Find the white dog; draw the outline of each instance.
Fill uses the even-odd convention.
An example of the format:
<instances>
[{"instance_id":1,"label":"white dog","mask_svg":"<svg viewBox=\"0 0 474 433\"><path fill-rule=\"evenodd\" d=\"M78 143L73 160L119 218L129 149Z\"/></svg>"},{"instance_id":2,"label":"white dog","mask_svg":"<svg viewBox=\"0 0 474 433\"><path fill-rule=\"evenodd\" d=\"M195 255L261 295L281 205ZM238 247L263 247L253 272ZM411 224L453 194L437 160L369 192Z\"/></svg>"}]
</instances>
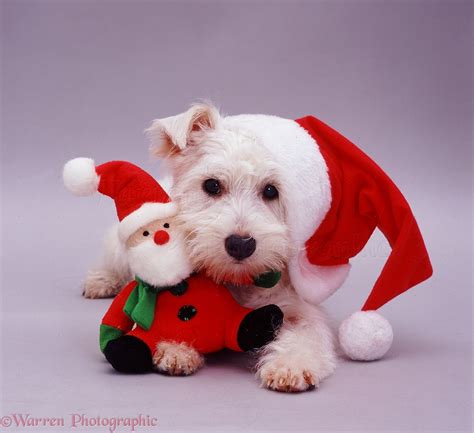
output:
<instances>
[{"instance_id":1,"label":"white dog","mask_svg":"<svg viewBox=\"0 0 474 433\"><path fill-rule=\"evenodd\" d=\"M280 391L302 391L314 388L335 370L336 358L332 334L322 309L302 301L291 285L286 267L293 248L288 234L286 200L288 192L279 166L253 133L239 126L238 116L222 117L212 105L194 105L186 112L177 116L155 121L149 130L154 154L165 158L173 173L174 183L171 195L179 205L182 224L186 227L189 252L195 268L204 270L218 281L241 282L248 276L260 274L271 269L283 270L283 274L279 283L269 290L252 286L234 285L230 288L239 302L250 307L257 307L270 303L278 304L285 314L285 322L277 339L262 350L257 367L257 375L263 386ZM85 296L90 298L114 296L130 278L126 258L113 228L107 237L106 254L101 268L89 272L85 285Z\"/></svg>"},{"instance_id":2,"label":"white dog","mask_svg":"<svg viewBox=\"0 0 474 433\"><path fill-rule=\"evenodd\" d=\"M331 128L314 118L303 118L295 121L264 115L221 116L215 107L203 104L193 106L183 114L154 121L148 130L152 143L152 153L164 159L171 169L173 181L171 195L180 208L180 223L184 226L189 254L195 269L206 272L217 281L229 284L239 302L253 308L274 302L285 312L285 321L276 340L261 350L256 373L264 387L280 391L302 391L313 388L335 370L336 358L333 337L325 316L317 305L340 287L349 271L349 259L362 249L376 227L380 227L394 249L361 312L355 313L341 325L339 337L343 351L354 360L377 360L390 348L393 333L388 321L374 311L388 301L431 275L431 264L416 222L408 204L398 189L383 171L359 149ZM85 288L85 297L103 297L115 294L129 277L125 256L113 231L109 237L106 259L101 269L89 273ZM282 277L277 286L267 289L251 285L252 278L271 270L282 271ZM186 354L176 354L176 362L186 362Z\"/></svg>"}]
</instances>

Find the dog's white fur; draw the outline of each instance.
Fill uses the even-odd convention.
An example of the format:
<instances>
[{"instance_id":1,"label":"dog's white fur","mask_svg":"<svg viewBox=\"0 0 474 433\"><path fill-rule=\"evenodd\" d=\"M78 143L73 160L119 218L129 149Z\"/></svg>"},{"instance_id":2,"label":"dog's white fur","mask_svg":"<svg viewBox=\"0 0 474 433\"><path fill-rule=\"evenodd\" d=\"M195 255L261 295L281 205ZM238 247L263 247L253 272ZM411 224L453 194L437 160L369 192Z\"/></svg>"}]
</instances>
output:
<instances>
[{"instance_id":1,"label":"dog's white fur","mask_svg":"<svg viewBox=\"0 0 474 433\"><path fill-rule=\"evenodd\" d=\"M233 116L222 117L213 105L202 104L193 106L183 114L155 121L148 131L152 141L152 152L165 159L173 173L174 183L171 196L180 208L180 221L187 234L187 247L195 268L206 272L218 281L239 281L248 276L257 275L270 269L283 269L282 280L270 290L252 286L230 285L236 299L245 306L256 307L275 302L284 311L285 321L276 340L260 350L256 373L263 386L280 391L302 391L314 388L334 371L336 363L333 336L322 308L305 303L296 293L290 282L287 267L289 260L297 254L288 229L288 205L291 189L283 175L283 168L259 136L243 127ZM119 290L123 282L129 277L123 253L112 233L108 236L106 259L102 268L89 274L85 288L85 297L109 296ZM231 234L250 235L257 240L257 248L253 255L238 263L227 254L224 245L225 238ZM223 192L218 196L210 196L202 189L203 182L210 178L219 179ZM270 201L263 198L262 192L267 184L275 185L279 192L279 199ZM320 206L325 206L317 217L321 219L329 204L324 199Z\"/></svg>"}]
</instances>

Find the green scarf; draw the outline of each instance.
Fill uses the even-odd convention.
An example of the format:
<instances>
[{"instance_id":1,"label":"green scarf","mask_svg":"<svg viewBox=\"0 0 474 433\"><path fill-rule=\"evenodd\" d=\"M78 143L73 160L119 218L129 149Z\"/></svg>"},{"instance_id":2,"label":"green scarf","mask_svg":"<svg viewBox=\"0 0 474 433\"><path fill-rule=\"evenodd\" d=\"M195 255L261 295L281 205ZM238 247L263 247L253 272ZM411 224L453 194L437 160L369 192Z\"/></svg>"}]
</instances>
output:
<instances>
[{"instance_id":1,"label":"green scarf","mask_svg":"<svg viewBox=\"0 0 474 433\"><path fill-rule=\"evenodd\" d=\"M149 330L153 322L157 296L160 292L169 290L178 295L184 293L187 288L187 283L185 280L174 286L167 286L159 287L153 286L140 279L139 277L135 276L137 284L133 291L130 294L123 309L124 313L134 322L145 330Z\"/></svg>"}]
</instances>

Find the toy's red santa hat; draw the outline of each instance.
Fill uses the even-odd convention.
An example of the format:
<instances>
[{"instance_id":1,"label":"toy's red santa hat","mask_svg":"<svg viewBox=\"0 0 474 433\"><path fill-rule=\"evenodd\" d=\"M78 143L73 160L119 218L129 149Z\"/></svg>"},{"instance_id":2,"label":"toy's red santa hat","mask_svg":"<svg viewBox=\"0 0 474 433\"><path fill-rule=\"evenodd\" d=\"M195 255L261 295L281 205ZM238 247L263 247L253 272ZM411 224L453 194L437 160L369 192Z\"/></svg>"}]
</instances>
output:
<instances>
[{"instance_id":1,"label":"toy's red santa hat","mask_svg":"<svg viewBox=\"0 0 474 433\"><path fill-rule=\"evenodd\" d=\"M112 161L96 166L93 160L88 158L75 158L66 163L63 170L63 180L66 187L74 194L80 196L86 196L91 195L97 191L112 198L115 202L118 217L120 222L119 227L119 235L122 241L126 241L136 230L155 220L169 218L177 213L177 206L171 202L170 198L157 181L145 171L131 163L122 161Z\"/></svg>"},{"instance_id":2,"label":"toy's red santa hat","mask_svg":"<svg viewBox=\"0 0 474 433\"><path fill-rule=\"evenodd\" d=\"M397 187L378 165L353 144L339 133L314 117L309 116L297 120L301 130L294 137L291 152L299 156L291 163L304 168L312 177L320 175L318 187L312 187L310 179L300 179L296 166L293 175L306 195L296 205L298 212L290 223L290 231L299 253L290 261L289 270L291 280L295 288L303 298L312 303L320 303L328 297L342 284L349 270L349 259L357 254L367 242L375 228L379 228L387 239L392 249L384 267L360 312L355 313L343 322L339 330L339 338L342 348L349 357L358 360L373 360L382 357L391 346L393 335L389 322L375 311L390 300L431 276L432 269L422 236L409 205ZM309 215L303 211L313 207L316 211ZM318 150L317 154L308 149L308 145ZM330 185L325 184L326 172Z\"/></svg>"}]
</instances>

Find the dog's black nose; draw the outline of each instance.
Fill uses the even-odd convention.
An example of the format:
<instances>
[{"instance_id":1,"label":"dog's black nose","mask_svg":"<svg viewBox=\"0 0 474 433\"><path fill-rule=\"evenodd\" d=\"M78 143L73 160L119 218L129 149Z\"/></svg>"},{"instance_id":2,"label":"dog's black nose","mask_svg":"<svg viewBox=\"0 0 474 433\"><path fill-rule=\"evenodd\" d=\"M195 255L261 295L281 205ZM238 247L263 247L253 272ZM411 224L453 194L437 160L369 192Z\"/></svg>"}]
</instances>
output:
<instances>
[{"instance_id":1,"label":"dog's black nose","mask_svg":"<svg viewBox=\"0 0 474 433\"><path fill-rule=\"evenodd\" d=\"M256 248L256 240L252 237L247 236L245 237L237 235L231 235L225 239L225 248L228 254L232 257L238 260L242 260L251 256L255 252Z\"/></svg>"}]
</instances>

